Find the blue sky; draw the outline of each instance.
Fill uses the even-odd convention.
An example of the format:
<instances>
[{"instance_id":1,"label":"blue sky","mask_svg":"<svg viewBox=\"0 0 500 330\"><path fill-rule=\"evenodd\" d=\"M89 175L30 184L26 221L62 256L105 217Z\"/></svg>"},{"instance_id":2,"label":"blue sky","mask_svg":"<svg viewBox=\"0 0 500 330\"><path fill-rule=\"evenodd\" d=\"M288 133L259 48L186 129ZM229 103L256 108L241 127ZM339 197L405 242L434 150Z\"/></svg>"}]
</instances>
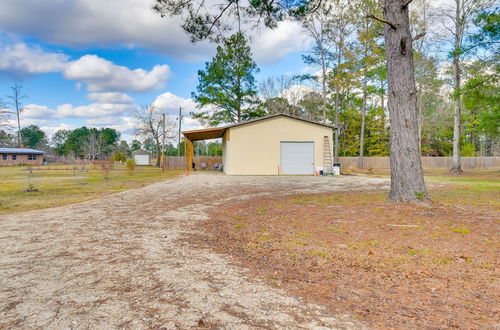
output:
<instances>
[{"instance_id":1,"label":"blue sky","mask_svg":"<svg viewBox=\"0 0 500 330\"><path fill-rule=\"evenodd\" d=\"M196 111L194 102L189 98L197 83L197 72L214 55L215 46L207 42L192 44L180 27L180 18L161 18L150 9L152 1L136 0L63 0L51 1L29 0L0 0L0 96L6 96L15 82L23 85L27 110L22 114L22 126L34 124L40 126L50 135L60 128L75 128L83 125L97 127L113 127L121 131L124 138L130 141L134 136L134 108L146 104L153 104L174 118L179 106L184 107L186 115L189 111ZM301 53L309 44L297 23L283 22L274 30L262 30L252 36L252 51L261 71L257 77L258 81L273 75L301 73L305 67L301 59ZM199 127L198 123L187 116L183 125L187 128Z\"/></svg>"}]
</instances>

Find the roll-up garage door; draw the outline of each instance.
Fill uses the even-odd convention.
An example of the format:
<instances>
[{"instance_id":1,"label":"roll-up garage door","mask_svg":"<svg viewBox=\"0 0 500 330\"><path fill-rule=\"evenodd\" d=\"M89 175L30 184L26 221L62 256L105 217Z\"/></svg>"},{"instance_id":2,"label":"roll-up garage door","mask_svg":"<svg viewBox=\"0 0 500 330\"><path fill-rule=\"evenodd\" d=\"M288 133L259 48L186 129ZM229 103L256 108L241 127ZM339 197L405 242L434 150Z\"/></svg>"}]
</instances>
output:
<instances>
[{"instance_id":1,"label":"roll-up garage door","mask_svg":"<svg viewBox=\"0 0 500 330\"><path fill-rule=\"evenodd\" d=\"M314 174L314 142L281 142L281 167L280 172L281 174L296 175L310 175Z\"/></svg>"},{"instance_id":2,"label":"roll-up garage door","mask_svg":"<svg viewBox=\"0 0 500 330\"><path fill-rule=\"evenodd\" d=\"M149 155L135 155L134 158L135 164L138 165L149 165Z\"/></svg>"}]
</instances>

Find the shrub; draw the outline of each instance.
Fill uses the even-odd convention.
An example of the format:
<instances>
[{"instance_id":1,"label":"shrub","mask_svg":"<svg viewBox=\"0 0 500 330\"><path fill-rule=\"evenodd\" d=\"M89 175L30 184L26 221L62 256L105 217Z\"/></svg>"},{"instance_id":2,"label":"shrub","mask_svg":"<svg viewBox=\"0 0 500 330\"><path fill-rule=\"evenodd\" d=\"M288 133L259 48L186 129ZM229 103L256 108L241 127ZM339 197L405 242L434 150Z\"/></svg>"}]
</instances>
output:
<instances>
[{"instance_id":1,"label":"shrub","mask_svg":"<svg viewBox=\"0 0 500 330\"><path fill-rule=\"evenodd\" d=\"M113 162L125 162L126 160L126 155L124 153L120 152L116 152L111 155L109 160Z\"/></svg>"},{"instance_id":2,"label":"shrub","mask_svg":"<svg viewBox=\"0 0 500 330\"><path fill-rule=\"evenodd\" d=\"M133 173L135 169L135 161L132 159L128 159L126 162L126 166L128 170L129 174L133 174Z\"/></svg>"}]
</instances>

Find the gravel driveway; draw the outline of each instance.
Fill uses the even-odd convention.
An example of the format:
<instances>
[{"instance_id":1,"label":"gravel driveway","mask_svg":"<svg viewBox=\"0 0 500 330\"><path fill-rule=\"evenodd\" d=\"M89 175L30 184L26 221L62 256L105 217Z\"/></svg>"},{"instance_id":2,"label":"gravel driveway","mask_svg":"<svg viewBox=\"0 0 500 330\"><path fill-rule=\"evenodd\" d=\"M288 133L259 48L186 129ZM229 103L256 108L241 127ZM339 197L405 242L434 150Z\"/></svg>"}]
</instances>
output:
<instances>
[{"instance_id":1,"label":"gravel driveway","mask_svg":"<svg viewBox=\"0 0 500 330\"><path fill-rule=\"evenodd\" d=\"M358 177L235 177L218 174L201 173L107 196L97 200L61 207L0 216L0 328L86 329L91 328L164 328L168 329L215 328L245 329L250 328L364 328L361 324L346 315L331 315L324 308L304 302L249 276L246 270L237 266L227 257L210 252L208 248L179 239L200 230L199 222L207 218L206 211L214 207L224 207L225 201L267 195L382 188L387 186L389 180Z\"/></svg>"}]
</instances>

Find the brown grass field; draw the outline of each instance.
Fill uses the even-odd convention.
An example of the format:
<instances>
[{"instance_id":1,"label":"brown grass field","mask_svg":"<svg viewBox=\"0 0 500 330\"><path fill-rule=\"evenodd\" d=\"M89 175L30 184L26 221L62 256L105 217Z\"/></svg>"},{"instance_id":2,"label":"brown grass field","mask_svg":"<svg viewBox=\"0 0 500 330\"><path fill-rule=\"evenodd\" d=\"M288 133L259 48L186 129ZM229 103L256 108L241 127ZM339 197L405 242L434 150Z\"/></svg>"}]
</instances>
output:
<instances>
[{"instance_id":1,"label":"brown grass field","mask_svg":"<svg viewBox=\"0 0 500 330\"><path fill-rule=\"evenodd\" d=\"M136 167L133 172L128 171L123 165L116 165L109 171L103 170L98 166L88 166L82 170L80 166L62 165L31 167L22 166L0 167L0 213L18 212L60 206L98 198L107 194L118 192L133 188L138 188L154 182L176 177L183 171L171 170L163 172L160 168L150 167ZM37 191L33 192L26 192L30 182Z\"/></svg>"}]
</instances>

